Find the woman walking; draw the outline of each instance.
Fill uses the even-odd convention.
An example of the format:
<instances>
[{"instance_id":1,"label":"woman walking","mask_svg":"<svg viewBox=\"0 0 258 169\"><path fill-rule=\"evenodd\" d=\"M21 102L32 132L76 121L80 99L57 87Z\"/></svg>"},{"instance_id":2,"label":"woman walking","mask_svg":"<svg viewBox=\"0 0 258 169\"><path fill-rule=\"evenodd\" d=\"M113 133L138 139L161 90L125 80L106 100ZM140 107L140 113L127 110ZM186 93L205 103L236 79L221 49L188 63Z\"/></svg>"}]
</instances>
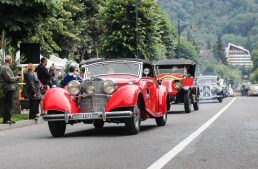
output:
<instances>
[{"instance_id":1,"label":"woman walking","mask_svg":"<svg viewBox=\"0 0 258 169\"><path fill-rule=\"evenodd\" d=\"M27 73L25 75L26 87L27 91L27 95L30 101L29 119L35 119L37 114L39 114L39 105L41 97L40 88L40 82L35 71L35 65L31 64L28 64L27 70L28 69Z\"/></svg>"}]
</instances>

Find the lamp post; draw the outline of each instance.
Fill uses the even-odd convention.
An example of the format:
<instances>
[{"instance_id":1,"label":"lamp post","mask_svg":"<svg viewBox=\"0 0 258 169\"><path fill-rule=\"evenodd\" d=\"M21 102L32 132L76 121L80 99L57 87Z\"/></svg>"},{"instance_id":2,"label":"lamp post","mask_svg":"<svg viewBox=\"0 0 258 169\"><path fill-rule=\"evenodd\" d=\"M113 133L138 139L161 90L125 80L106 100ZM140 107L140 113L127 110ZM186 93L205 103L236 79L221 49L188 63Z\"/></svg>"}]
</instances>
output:
<instances>
[{"instance_id":1,"label":"lamp post","mask_svg":"<svg viewBox=\"0 0 258 169\"><path fill-rule=\"evenodd\" d=\"M178 20L178 49L177 53L178 51L177 56L176 58L180 58L180 40L181 32L188 26L190 25L188 24L186 24L181 26L180 24L180 20Z\"/></svg>"},{"instance_id":2,"label":"lamp post","mask_svg":"<svg viewBox=\"0 0 258 169\"><path fill-rule=\"evenodd\" d=\"M140 0L136 0L135 13L135 54L136 56L134 57L138 58L138 12L139 4Z\"/></svg>"},{"instance_id":3,"label":"lamp post","mask_svg":"<svg viewBox=\"0 0 258 169\"><path fill-rule=\"evenodd\" d=\"M91 54L92 50L91 52L91 46L89 46L87 50L88 57L91 58Z\"/></svg>"}]
</instances>

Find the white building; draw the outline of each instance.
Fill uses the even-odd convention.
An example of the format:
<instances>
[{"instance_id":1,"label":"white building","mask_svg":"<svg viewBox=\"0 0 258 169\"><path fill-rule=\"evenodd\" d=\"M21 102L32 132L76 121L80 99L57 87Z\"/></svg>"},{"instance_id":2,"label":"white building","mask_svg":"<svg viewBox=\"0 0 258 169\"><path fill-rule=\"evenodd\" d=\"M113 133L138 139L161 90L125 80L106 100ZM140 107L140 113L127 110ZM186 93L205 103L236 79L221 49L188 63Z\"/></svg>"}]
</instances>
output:
<instances>
[{"instance_id":1,"label":"white building","mask_svg":"<svg viewBox=\"0 0 258 169\"><path fill-rule=\"evenodd\" d=\"M228 64L230 65L237 66L241 66L252 67L253 65L253 61L252 63L251 56L249 50L245 49L244 47L235 45L231 43L229 43L225 50L225 52Z\"/></svg>"}]
</instances>

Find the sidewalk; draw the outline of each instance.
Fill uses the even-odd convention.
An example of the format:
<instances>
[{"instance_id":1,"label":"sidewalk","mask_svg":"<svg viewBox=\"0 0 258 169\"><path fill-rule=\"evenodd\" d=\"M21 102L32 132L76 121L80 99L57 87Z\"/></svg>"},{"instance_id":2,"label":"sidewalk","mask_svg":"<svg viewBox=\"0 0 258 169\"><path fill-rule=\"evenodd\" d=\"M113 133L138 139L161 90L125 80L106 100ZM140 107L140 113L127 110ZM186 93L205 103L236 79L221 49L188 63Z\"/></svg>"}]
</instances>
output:
<instances>
[{"instance_id":1,"label":"sidewalk","mask_svg":"<svg viewBox=\"0 0 258 169\"><path fill-rule=\"evenodd\" d=\"M38 118L40 119L25 120L20 120L15 122L17 123L13 124L0 124L0 131L2 130L11 129L18 128L22 127L29 126L42 123L44 122L42 118Z\"/></svg>"}]
</instances>

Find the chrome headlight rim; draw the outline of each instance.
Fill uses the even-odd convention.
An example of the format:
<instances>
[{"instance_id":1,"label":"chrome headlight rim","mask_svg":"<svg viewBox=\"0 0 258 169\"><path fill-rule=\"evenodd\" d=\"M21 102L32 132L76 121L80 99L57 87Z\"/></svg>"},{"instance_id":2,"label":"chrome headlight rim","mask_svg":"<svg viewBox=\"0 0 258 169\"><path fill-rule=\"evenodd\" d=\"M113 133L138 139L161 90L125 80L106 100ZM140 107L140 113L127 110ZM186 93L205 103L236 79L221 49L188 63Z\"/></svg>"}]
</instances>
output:
<instances>
[{"instance_id":1,"label":"chrome headlight rim","mask_svg":"<svg viewBox=\"0 0 258 169\"><path fill-rule=\"evenodd\" d=\"M92 94L95 93L95 89L94 86L88 86L86 89L86 93L88 94Z\"/></svg>"},{"instance_id":2,"label":"chrome headlight rim","mask_svg":"<svg viewBox=\"0 0 258 169\"><path fill-rule=\"evenodd\" d=\"M177 90L181 88L181 83L180 82L176 82L174 85L174 86Z\"/></svg>"},{"instance_id":3,"label":"chrome headlight rim","mask_svg":"<svg viewBox=\"0 0 258 169\"><path fill-rule=\"evenodd\" d=\"M117 87L114 81L110 80L105 80L103 84L103 91L107 94L111 95L116 89Z\"/></svg>"},{"instance_id":4,"label":"chrome headlight rim","mask_svg":"<svg viewBox=\"0 0 258 169\"><path fill-rule=\"evenodd\" d=\"M78 95L79 94L81 89L80 82L75 80L73 80L69 82L67 86L67 89L70 94L74 96Z\"/></svg>"}]
</instances>

